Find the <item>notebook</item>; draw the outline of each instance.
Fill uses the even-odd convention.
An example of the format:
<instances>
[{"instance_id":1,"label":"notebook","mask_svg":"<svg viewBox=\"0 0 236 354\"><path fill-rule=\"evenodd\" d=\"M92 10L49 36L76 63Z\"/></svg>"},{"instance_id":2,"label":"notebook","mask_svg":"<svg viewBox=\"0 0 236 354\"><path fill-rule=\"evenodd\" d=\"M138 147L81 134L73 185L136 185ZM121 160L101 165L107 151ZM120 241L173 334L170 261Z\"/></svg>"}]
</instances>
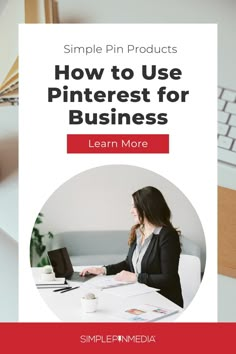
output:
<instances>
[{"instance_id":1,"label":"notebook","mask_svg":"<svg viewBox=\"0 0 236 354\"><path fill-rule=\"evenodd\" d=\"M67 250L64 246L64 248L56 249L57 250L48 251L48 256L51 264L55 273L56 277L65 277L67 280L79 282L84 282L96 276L95 275L89 274L88 274L84 276L81 276L79 272L74 272L73 267Z\"/></svg>"}]
</instances>

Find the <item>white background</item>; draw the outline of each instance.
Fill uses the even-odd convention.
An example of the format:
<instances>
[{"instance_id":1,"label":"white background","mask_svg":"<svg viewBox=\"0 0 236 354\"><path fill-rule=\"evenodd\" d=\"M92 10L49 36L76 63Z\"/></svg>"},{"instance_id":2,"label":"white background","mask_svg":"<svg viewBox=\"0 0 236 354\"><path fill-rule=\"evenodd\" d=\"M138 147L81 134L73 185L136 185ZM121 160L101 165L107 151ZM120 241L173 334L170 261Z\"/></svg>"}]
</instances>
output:
<instances>
[{"instance_id":1,"label":"white background","mask_svg":"<svg viewBox=\"0 0 236 354\"><path fill-rule=\"evenodd\" d=\"M189 25L24 25L20 26L20 73L21 77L20 100L20 190L20 284L19 288L21 321L57 321L56 317L43 302L33 284L29 263L29 240L36 215L50 195L64 182L76 174L93 167L112 164L128 164L146 168L164 176L177 186L186 195L199 215L205 233L207 252L207 264L204 279L196 302L184 312L178 321L216 321L217 313L216 260L217 256L216 243L217 239L216 226L216 108L216 25L194 25ZM112 65L131 67L137 72L142 64L171 68L178 67L183 71L182 79L178 81L169 80L160 82L156 80L146 81L139 78L128 82L118 81L116 88L130 90L147 87L154 92L158 86L166 86L170 89L181 89L191 91L186 103L157 104L154 99L152 104L140 104L135 111L144 113L155 112L168 112L169 121L167 125L141 126L137 125L125 126L68 126L68 109L77 109L77 104L63 103L48 104L47 99L47 86L63 86L63 82L53 80L54 64L64 65L69 63L71 67L105 67L107 72ZM118 133L157 134L166 133L170 134L170 155L127 155L123 154L109 155L66 155L66 133ZM124 45L130 42L143 47L152 44L158 46L178 46L178 54L130 55L90 55L90 56L63 54L63 44L71 44L80 46L95 44L101 46L108 44ZM93 88L107 90L115 87L110 75L106 75L106 79L93 84ZM82 105L78 109L95 112L99 110L106 112L114 106L94 104ZM82 89L93 83L84 82L70 81L69 86L73 89ZM117 111L129 112L131 105L115 104Z\"/></svg>"}]
</instances>

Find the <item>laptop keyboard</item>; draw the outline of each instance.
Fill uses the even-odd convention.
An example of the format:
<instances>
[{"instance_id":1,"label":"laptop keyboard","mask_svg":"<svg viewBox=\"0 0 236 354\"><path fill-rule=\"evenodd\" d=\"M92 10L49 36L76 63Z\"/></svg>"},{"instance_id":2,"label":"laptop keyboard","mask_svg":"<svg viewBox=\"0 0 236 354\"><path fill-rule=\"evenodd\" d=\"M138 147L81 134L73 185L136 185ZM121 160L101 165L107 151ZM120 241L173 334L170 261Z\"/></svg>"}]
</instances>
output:
<instances>
[{"instance_id":1,"label":"laptop keyboard","mask_svg":"<svg viewBox=\"0 0 236 354\"><path fill-rule=\"evenodd\" d=\"M231 90L220 87L218 89L218 160L236 166L236 91Z\"/></svg>"}]
</instances>

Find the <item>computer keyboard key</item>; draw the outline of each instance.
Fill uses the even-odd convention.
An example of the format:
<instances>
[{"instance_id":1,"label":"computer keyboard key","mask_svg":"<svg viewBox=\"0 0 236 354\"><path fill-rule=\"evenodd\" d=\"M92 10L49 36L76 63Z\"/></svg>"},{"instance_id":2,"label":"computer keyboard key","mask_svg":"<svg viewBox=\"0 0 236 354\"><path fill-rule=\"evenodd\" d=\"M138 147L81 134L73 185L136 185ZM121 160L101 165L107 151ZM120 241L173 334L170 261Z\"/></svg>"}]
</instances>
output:
<instances>
[{"instance_id":1,"label":"computer keyboard key","mask_svg":"<svg viewBox=\"0 0 236 354\"><path fill-rule=\"evenodd\" d=\"M229 122L229 125L234 126L236 126L236 115L231 115Z\"/></svg>"},{"instance_id":2,"label":"computer keyboard key","mask_svg":"<svg viewBox=\"0 0 236 354\"><path fill-rule=\"evenodd\" d=\"M226 106L225 111L232 114L236 114L236 103L234 103L228 102Z\"/></svg>"},{"instance_id":3,"label":"computer keyboard key","mask_svg":"<svg viewBox=\"0 0 236 354\"><path fill-rule=\"evenodd\" d=\"M236 152L235 152L228 150L220 148L218 148L218 158L219 160L224 162L227 163L232 164L236 166Z\"/></svg>"},{"instance_id":4,"label":"computer keyboard key","mask_svg":"<svg viewBox=\"0 0 236 354\"><path fill-rule=\"evenodd\" d=\"M236 98L236 93L235 91L225 90L224 89L223 95L222 93L221 99L232 102L235 102Z\"/></svg>"},{"instance_id":5,"label":"computer keyboard key","mask_svg":"<svg viewBox=\"0 0 236 354\"><path fill-rule=\"evenodd\" d=\"M229 132L228 136L234 139L236 139L236 127L231 127Z\"/></svg>"},{"instance_id":6,"label":"computer keyboard key","mask_svg":"<svg viewBox=\"0 0 236 354\"><path fill-rule=\"evenodd\" d=\"M221 99L218 99L218 110L223 110L226 103L227 102Z\"/></svg>"},{"instance_id":7,"label":"computer keyboard key","mask_svg":"<svg viewBox=\"0 0 236 354\"><path fill-rule=\"evenodd\" d=\"M229 117L229 113L223 112L224 111L219 111L218 114L218 121L222 123L226 123Z\"/></svg>"},{"instance_id":8,"label":"computer keyboard key","mask_svg":"<svg viewBox=\"0 0 236 354\"><path fill-rule=\"evenodd\" d=\"M218 123L218 134L221 135L227 135L228 129L229 131L229 126L227 125L228 124Z\"/></svg>"},{"instance_id":9,"label":"computer keyboard key","mask_svg":"<svg viewBox=\"0 0 236 354\"><path fill-rule=\"evenodd\" d=\"M232 165L236 168L236 91L224 88L218 87L218 160L227 164Z\"/></svg>"},{"instance_id":10,"label":"computer keyboard key","mask_svg":"<svg viewBox=\"0 0 236 354\"><path fill-rule=\"evenodd\" d=\"M228 137L223 136L219 136L218 141L218 146L225 149L230 149L231 145L232 145L233 139Z\"/></svg>"},{"instance_id":11,"label":"computer keyboard key","mask_svg":"<svg viewBox=\"0 0 236 354\"><path fill-rule=\"evenodd\" d=\"M232 150L236 152L236 140L233 145Z\"/></svg>"}]
</instances>

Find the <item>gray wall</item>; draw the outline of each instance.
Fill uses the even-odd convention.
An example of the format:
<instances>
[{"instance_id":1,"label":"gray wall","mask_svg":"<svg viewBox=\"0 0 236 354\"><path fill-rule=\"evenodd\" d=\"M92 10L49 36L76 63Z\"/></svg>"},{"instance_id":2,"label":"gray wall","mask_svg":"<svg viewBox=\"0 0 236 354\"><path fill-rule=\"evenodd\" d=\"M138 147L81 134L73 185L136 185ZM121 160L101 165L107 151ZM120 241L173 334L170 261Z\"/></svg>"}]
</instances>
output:
<instances>
[{"instance_id":1,"label":"gray wall","mask_svg":"<svg viewBox=\"0 0 236 354\"><path fill-rule=\"evenodd\" d=\"M45 216L41 229L46 232L50 230L54 233L77 230L129 230L133 223L133 219L130 214L131 198L132 193L138 189L148 185L154 186L161 190L169 206L172 211L173 217L172 221L175 227L179 228L185 236L197 243L201 248L202 269L204 269L206 255L205 248L205 241L202 227L198 217L194 209L189 201L177 187L162 177L148 170L137 167L121 165L112 165L95 168L82 173L74 177L60 187L48 200L42 209Z\"/></svg>"}]
</instances>

